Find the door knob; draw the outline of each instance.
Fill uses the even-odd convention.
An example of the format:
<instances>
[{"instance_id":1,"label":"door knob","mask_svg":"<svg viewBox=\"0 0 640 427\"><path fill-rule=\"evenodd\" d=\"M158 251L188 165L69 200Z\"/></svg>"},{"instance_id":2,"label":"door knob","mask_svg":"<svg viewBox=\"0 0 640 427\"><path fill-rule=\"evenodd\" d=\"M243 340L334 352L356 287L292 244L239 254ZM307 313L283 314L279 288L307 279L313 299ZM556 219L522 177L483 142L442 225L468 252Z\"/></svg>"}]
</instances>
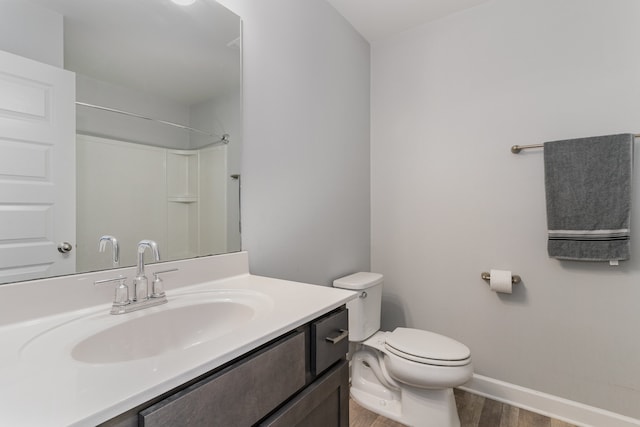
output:
<instances>
[{"instance_id":1,"label":"door knob","mask_svg":"<svg viewBox=\"0 0 640 427\"><path fill-rule=\"evenodd\" d=\"M68 242L62 242L58 244L58 250L59 252L64 254L70 252L73 248L72 244Z\"/></svg>"}]
</instances>

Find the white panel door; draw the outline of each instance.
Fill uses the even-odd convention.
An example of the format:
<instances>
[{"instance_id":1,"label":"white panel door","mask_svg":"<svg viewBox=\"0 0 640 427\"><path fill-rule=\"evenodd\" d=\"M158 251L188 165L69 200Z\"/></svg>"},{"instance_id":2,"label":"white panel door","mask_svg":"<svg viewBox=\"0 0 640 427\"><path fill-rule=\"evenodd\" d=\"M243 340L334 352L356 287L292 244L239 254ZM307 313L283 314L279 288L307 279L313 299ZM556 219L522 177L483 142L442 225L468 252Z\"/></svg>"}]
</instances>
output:
<instances>
[{"instance_id":1,"label":"white panel door","mask_svg":"<svg viewBox=\"0 0 640 427\"><path fill-rule=\"evenodd\" d=\"M0 283L71 273L75 273L75 250L62 254L58 249L59 243L68 242L75 249L75 75L71 72L5 52L0 51Z\"/></svg>"}]
</instances>

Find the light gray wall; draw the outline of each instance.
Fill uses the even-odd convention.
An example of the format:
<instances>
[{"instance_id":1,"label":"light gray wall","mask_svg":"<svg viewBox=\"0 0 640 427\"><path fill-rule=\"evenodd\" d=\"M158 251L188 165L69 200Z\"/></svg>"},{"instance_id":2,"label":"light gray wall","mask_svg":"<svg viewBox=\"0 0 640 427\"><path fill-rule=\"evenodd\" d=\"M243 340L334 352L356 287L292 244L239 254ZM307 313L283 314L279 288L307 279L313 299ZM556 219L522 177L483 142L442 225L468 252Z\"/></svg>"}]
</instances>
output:
<instances>
[{"instance_id":1,"label":"light gray wall","mask_svg":"<svg viewBox=\"0 0 640 427\"><path fill-rule=\"evenodd\" d=\"M224 4L243 18L244 82L244 121L242 201L243 249L249 250L252 273L325 285L343 274L369 269L370 226L369 211L369 45L325 0L274 0L270 1L224 0Z\"/></svg>"},{"instance_id":2,"label":"light gray wall","mask_svg":"<svg viewBox=\"0 0 640 427\"><path fill-rule=\"evenodd\" d=\"M634 0L496 0L372 45L372 269L385 275L383 326L388 329L400 324L431 330L456 338L470 347L476 373L640 419L640 338L640 235L633 236L632 260L612 268L605 263L563 262L548 258L546 251L546 222L542 150L529 150L515 156L509 149L512 144L536 144L555 139L640 131L640 61L637 31L640 3ZM509 269L524 279L511 296L492 293L479 274L492 268ZM640 223L640 186L636 177L632 224Z\"/></svg>"},{"instance_id":3,"label":"light gray wall","mask_svg":"<svg viewBox=\"0 0 640 427\"><path fill-rule=\"evenodd\" d=\"M62 68L64 60L63 53L63 16L33 5L24 0L0 0L0 50L10 52L28 58Z\"/></svg>"}]
</instances>

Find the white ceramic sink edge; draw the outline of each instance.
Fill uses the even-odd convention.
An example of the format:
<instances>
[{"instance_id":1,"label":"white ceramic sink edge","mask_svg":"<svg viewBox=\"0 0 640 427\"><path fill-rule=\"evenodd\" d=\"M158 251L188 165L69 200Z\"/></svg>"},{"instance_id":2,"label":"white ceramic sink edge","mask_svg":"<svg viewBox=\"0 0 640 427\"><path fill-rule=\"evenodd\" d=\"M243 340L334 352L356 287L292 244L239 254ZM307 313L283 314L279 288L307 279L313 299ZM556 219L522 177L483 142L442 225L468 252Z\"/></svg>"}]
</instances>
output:
<instances>
[{"instance_id":1,"label":"white ceramic sink edge","mask_svg":"<svg viewBox=\"0 0 640 427\"><path fill-rule=\"evenodd\" d=\"M0 339L5 344L0 352L0 408L4 422L22 425L79 425L98 424L225 363L355 298L355 292L249 275L242 275L186 287L167 292L169 304L117 316L108 314L110 303L63 315L58 315L25 323L18 327L0 328ZM198 342L196 333L170 350L152 348L127 356L122 360L100 359L100 352L76 350L75 360L72 352L84 342L110 330L118 333L124 331L113 329L132 320L199 304L206 311L218 307L225 298L227 303L239 305L226 314L233 316L234 325L228 330L220 330ZM33 411L34 404L39 410Z\"/></svg>"}]
</instances>

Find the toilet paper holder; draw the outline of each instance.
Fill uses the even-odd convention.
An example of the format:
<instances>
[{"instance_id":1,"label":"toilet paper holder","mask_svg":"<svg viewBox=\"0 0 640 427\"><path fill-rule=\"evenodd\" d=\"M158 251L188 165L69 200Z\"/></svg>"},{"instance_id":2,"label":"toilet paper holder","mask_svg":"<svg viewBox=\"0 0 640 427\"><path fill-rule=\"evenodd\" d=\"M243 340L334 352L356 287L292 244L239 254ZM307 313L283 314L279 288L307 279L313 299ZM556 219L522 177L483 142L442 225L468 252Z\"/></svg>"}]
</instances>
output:
<instances>
[{"instance_id":1,"label":"toilet paper holder","mask_svg":"<svg viewBox=\"0 0 640 427\"><path fill-rule=\"evenodd\" d=\"M512 284L519 284L521 281L521 277L518 275L512 275L511 282L512 280ZM490 273L488 272L482 272L481 274L481 278L486 281L490 281L491 277Z\"/></svg>"}]
</instances>

